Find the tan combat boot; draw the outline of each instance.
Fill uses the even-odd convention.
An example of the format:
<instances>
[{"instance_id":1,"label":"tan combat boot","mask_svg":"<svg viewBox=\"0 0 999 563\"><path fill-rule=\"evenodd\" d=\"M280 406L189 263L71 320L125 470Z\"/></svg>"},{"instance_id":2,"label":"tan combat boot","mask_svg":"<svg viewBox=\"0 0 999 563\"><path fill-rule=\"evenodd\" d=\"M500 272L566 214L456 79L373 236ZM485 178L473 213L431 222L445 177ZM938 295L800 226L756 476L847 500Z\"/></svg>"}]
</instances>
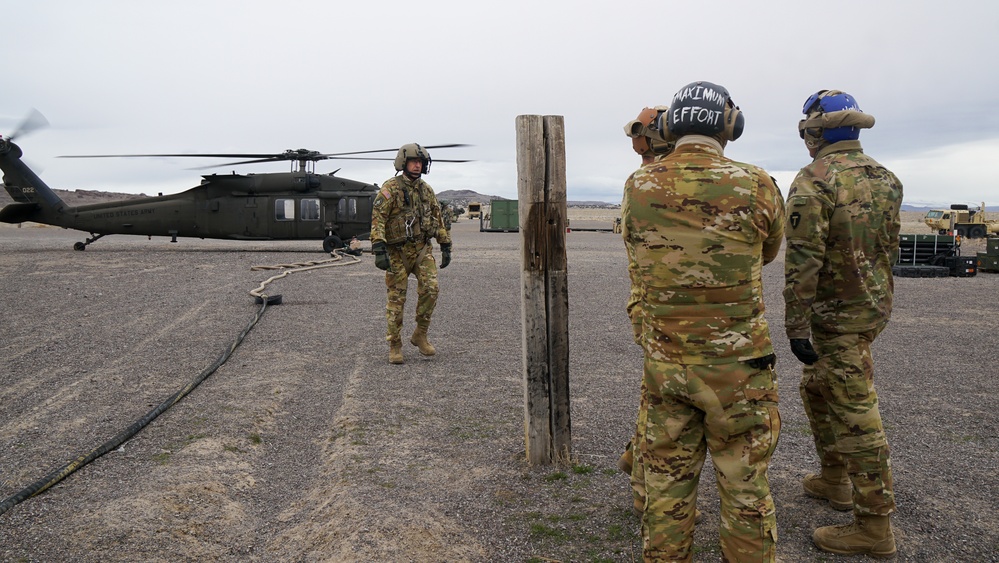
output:
<instances>
[{"instance_id":1,"label":"tan combat boot","mask_svg":"<svg viewBox=\"0 0 999 563\"><path fill-rule=\"evenodd\" d=\"M428 356L432 356L436 354L436 351L432 344L431 345L427 339L427 327L417 326L410 340L411 344L418 347L421 355Z\"/></svg>"},{"instance_id":2,"label":"tan combat boot","mask_svg":"<svg viewBox=\"0 0 999 563\"><path fill-rule=\"evenodd\" d=\"M389 364L404 364L404 358L402 352L402 346L401 339L389 340Z\"/></svg>"},{"instance_id":3,"label":"tan combat boot","mask_svg":"<svg viewBox=\"0 0 999 563\"><path fill-rule=\"evenodd\" d=\"M813 534L813 542L821 550L838 554L867 554L875 557L886 558L894 556L896 552L896 547L893 533L890 524L890 517L886 515L882 516L875 515L865 516L856 515L854 522L847 525L819 527Z\"/></svg>"},{"instance_id":4,"label":"tan combat boot","mask_svg":"<svg viewBox=\"0 0 999 563\"><path fill-rule=\"evenodd\" d=\"M629 475L631 474L632 470L634 455L633 457L632 445L629 441L624 452L620 457L618 461L618 466L621 471Z\"/></svg>"},{"instance_id":5,"label":"tan combat boot","mask_svg":"<svg viewBox=\"0 0 999 563\"><path fill-rule=\"evenodd\" d=\"M821 499L827 499L833 509L841 511L852 510L853 506L852 491L852 485L845 466L822 466L821 475L811 474L806 475L803 484L804 492L809 496Z\"/></svg>"}]
</instances>

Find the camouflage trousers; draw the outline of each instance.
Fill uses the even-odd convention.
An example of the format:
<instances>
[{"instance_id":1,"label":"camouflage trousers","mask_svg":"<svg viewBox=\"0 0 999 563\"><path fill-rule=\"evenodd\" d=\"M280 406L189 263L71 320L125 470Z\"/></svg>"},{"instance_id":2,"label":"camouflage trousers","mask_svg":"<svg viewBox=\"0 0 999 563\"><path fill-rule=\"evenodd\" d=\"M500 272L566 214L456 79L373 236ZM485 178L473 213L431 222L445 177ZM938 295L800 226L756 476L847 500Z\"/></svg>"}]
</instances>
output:
<instances>
[{"instance_id":1,"label":"camouflage trousers","mask_svg":"<svg viewBox=\"0 0 999 563\"><path fill-rule=\"evenodd\" d=\"M874 366L870 346L879 331L856 334L834 334L812 327L812 343L820 358L814 365L804 367L800 388L800 392L813 435L817 452L822 466L845 466L852 482L855 513L861 515L886 515L892 513L895 507L889 449L878 406L878 399L873 380Z\"/></svg>"},{"instance_id":2,"label":"camouflage trousers","mask_svg":"<svg viewBox=\"0 0 999 563\"><path fill-rule=\"evenodd\" d=\"M417 325L425 328L429 327L432 315L436 305L439 290L437 265L433 256L431 243L408 243L388 248L390 267L385 276L387 291L387 303L386 308L387 330L386 341L400 340L409 278L411 274L417 277L417 290L416 321Z\"/></svg>"},{"instance_id":3,"label":"camouflage trousers","mask_svg":"<svg viewBox=\"0 0 999 563\"><path fill-rule=\"evenodd\" d=\"M633 497L633 507L643 513L645 504L645 476L642 464L643 458L641 444L643 442L642 431L647 424L648 404L648 390L643 376L640 391L640 400L638 416L636 423L636 431L628 446L631 448L633 457L632 471L630 481Z\"/></svg>"},{"instance_id":4,"label":"camouflage trousers","mask_svg":"<svg viewBox=\"0 0 999 563\"><path fill-rule=\"evenodd\" d=\"M776 375L772 368L758 369L741 362L713 365L683 365L657 361L646 356L644 367L643 398L637 423L640 440L632 476L633 485L644 484L645 502L642 521L645 561L691 561L697 488L706 453L710 451L715 469L721 505L720 539L723 555L727 561L774 561L777 537L775 508L770 492L767 469L780 432Z\"/></svg>"}]
</instances>

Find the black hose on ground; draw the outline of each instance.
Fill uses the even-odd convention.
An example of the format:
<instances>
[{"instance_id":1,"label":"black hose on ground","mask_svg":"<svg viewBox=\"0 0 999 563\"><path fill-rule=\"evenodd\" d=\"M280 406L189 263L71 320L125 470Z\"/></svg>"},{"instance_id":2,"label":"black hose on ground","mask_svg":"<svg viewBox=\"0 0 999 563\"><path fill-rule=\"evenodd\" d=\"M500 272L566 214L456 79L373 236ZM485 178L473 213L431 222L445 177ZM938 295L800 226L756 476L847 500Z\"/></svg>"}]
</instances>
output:
<instances>
[{"instance_id":1,"label":"black hose on ground","mask_svg":"<svg viewBox=\"0 0 999 563\"><path fill-rule=\"evenodd\" d=\"M86 454L81 456L57 469L24 489L0 502L0 516L21 502L43 492L74 472L107 453L117 448L168 409L192 391L224 364L263 315L268 305L268 299L262 299L262 304L254 318L214 363L199 374L196 378L137 421L97 448Z\"/></svg>"}]
</instances>

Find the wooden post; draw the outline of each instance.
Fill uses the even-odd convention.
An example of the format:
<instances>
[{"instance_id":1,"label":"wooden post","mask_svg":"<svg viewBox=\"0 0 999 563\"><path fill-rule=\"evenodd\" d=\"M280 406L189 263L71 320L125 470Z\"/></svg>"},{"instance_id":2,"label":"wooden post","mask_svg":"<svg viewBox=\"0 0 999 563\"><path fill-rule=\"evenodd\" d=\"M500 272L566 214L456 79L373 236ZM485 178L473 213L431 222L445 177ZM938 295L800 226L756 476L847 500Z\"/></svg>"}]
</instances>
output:
<instances>
[{"instance_id":1,"label":"wooden post","mask_svg":"<svg viewBox=\"0 0 999 563\"><path fill-rule=\"evenodd\" d=\"M571 457L571 435L568 366L568 295L565 240L566 228L566 195L564 121L562 116L521 115L516 118L517 140L518 208L522 255L522 300L523 360L525 384L525 442L528 461L533 465L569 461Z\"/></svg>"}]
</instances>

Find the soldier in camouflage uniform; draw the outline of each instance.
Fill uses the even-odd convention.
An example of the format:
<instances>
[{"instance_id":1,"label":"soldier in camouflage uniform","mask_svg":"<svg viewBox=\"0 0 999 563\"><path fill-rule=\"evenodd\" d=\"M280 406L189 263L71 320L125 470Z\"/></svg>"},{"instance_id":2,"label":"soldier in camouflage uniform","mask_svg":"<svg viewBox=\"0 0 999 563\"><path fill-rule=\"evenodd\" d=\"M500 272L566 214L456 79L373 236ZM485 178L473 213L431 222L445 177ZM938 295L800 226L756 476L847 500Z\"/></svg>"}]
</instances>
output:
<instances>
[{"instance_id":1,"label":"soldier in camouflage uniform","mask_svg":"<svg viewBox=\"0 0 999 563\"><path fill-rule=\"evenodd\" d=\"M444 225L447 230L451 229L454 217L452 205L447 202L440 202L442 220Z\"/></svg>"},{"instance_id":2,"label":"soldier in camouflage uniform","mask_svg":"<svg viewBox=\"0 0 999 563\"><path fill-rule=\"evenodd\" d=\"M635 119L624 125L625 134L632 139L633 150L640 155L643 167L652 164L672 152L676 142L655 127L659 116L669 108L665 106L657 106L653 108L644 108ZM640 513L644 510L645 500L645 485L641 462L635 464L635 444L640 443L640 437L636 435L628 443L618 462L619 468L630 476L635 510ZM626 306L626 312L632 324L634 341L641 346L642 325L641 316L641 288L631 246L626 244L629 260L629 275L631 279L631 291ZM622 232L621 219L615 225L615 232ZM647 397L643 382L640 402ZM644 405L640 405L639 413L644 411Z\"/></svg>"},{"instance_id":3,"label":"soldier in camouflage uniform","mask_svg":"<svg viewBox=\"0 0 999 563\"><path fill-rule=\"evenodd\" d=\"M641 465L645 488L642 527L645 561L691 561L697 487L707 450L712 454L721 502L721 546L726 561L774 561L777 535L774 506L766 472L781 429L774 358L764 311L761 268L777 256L783 237L784 200L773 180L762 168L725 158L724 144L741 136L744 118L723 87L700 81L678 91L661 121L677 139L675 152L633 173L626 183L622 207L623 235L628 251L641 328L639 337L645 353L643 391L638 420L639 442L634 462Z\"/></svg>"},{"instance_id":4,"label":"soldier in camouflage uniform","mask_svg":"<svg viewBox=\"0 0 999 563\"><path fill-rule=\"evenodd\" d=\"M437 352L427 339L427 333L438 296L438 272L432 249L431 239L436 238L441 248L442 257L440 267L445 268L450 263L451 237L442 220L439 203L432 188L420 177L429 171L431 160L427 150L416 144L407 144L400 148L395 160L397 175L384 182L373 202L371 239L377 267L386 271L387 299L386 314L390 364L404 364L400 337L409 276L416 275L417 283L416 328L410 341L425 356L433 356Z\"/></svg>"},{"instance_id":5,"label":"soldier in camouflage uniform","mask_svg":"<svg viewBox=\"0 0 999 563\"><path fill-rule=\"evenodd\" d=\"M888 445L879 412L870 346L890 318L893 295L892 265L898 253L902 186L897 176L863 153L859 138L860 129L874 126L874 117L863 113L851 95L835 90L823 90L807 98L798 130L814 160L799 172L789 191L785 269L786 330L794 355L805 364L800 390L821 464L821 475L807 474L803 488L808 495L828 500L833 509L854 511L855 521L849 525L817 528L812 538L819 548L836 553L862 553L886 557L897 552L888 516L895 510Z\"/></svg>"}]
</instances>

